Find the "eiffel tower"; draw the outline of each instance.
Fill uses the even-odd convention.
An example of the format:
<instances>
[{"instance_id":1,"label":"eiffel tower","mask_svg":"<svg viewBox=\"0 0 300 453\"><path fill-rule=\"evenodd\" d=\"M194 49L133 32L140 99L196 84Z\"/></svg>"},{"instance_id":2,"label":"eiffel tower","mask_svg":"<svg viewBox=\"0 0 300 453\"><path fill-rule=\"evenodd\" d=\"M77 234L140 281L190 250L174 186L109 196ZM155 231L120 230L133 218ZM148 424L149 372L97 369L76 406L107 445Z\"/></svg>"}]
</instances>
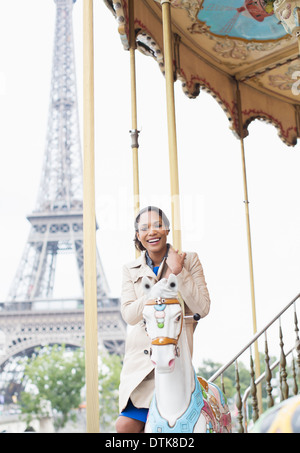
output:
<instances>
[{"instance_id":1,"label":"eiffel tower","mask_svg":"<svg viewBox=\"0 0 300 453\"><path fill-rule=\"evenodd\" d=\"M29 236L21 260L6 301L0 307L0 340L4 335L4 344L0 344L0 365L6 363L11 357L31 351L37 346L45 344L63 343L73 346L82 346L84 337L83 283L83 198L82 161L79 128L74 55L72 17L73 5L77 0L54 0L56 4L56 19L48 129L42 174L35 209L27 218L31 225ZM111 353L123 354L126 326L120 315L120 300L109 296L109 288L97 250L97 276L98 330L99 344ZM78 297L55 297L54 291L58 258L73 255L76 275L80 292Z\"/></svg>"}]
</instances>

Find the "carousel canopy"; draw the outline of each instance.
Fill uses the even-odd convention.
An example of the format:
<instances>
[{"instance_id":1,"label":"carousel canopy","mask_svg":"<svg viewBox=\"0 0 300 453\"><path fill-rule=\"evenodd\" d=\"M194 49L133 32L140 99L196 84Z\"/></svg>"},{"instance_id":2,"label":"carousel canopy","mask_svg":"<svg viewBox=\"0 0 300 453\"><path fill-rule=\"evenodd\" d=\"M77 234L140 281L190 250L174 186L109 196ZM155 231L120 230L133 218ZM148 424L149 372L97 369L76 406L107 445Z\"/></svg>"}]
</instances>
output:
<instances>
[{"instance_id":1,"label":"carousel canopy","mask_svg":"<svg viewBox=\"0 0 300 453\"><path fill-rule=\"evenodd\" d=\"M231 129L241 138L248 135L247 127L253 119L260 118L272 123L278 130L280 138L288 145L295 145L300 134L300 74L299 52L297 38L289 34L274 13L272 0L173 0L171 4L173 41L174 47L174 76L181 81L185 94L192 98L198 97L201 88L207 90L220 104L228 117ZM160 1L149 0L134 0L134 25L137 49L154 57L163 73L164 70L162 12ZM129 0L104 0L118 19L118 29L125 49L129 49Z\"/></svg>"}]
</instances>

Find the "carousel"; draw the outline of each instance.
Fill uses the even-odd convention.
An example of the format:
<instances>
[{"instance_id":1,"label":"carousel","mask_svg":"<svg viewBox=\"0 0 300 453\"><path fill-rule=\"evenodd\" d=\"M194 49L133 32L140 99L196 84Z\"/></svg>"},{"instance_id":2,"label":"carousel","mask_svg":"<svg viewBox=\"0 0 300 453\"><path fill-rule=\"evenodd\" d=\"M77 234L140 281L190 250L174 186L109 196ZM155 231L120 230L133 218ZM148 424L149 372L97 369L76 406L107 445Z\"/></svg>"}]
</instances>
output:
<instances>
[{"instance_id":1,"label":"carousel","mask_svg":"<svg viewBox=\"0 0 300 453\"><path fill-rule=\"evenodd\" d=\"M135 212L139 211L138 142L136 92L135 50L153 57L166 81L166 89L172 219L174 247L181 249L179 186L174 93L174 80L180 80L186 97L196 98L203 89L218 101L228 119L228 125L240 143L243 177L252 310L253 333L257 332L249 208L244 139L248 134L248 125L257 118L270 123L277 129L279 138L288 146L295 146L300 135L300 68L299 57L300 15L300 0L179 0L103 0L116 19L116 25L124 50L129 52L131 71L131 127L134 187ZM93 31L93 0L85 0L83 21L84 53L84 197L85 272L87 284L85 288L87 388L87 432L97 432L99 428L98 418L97 385L97 338L96 309L95 228L94 145L93 140L94 128ZM255 368L259 373L259 356L255 349Z\"/></svg>"}]
</instances>

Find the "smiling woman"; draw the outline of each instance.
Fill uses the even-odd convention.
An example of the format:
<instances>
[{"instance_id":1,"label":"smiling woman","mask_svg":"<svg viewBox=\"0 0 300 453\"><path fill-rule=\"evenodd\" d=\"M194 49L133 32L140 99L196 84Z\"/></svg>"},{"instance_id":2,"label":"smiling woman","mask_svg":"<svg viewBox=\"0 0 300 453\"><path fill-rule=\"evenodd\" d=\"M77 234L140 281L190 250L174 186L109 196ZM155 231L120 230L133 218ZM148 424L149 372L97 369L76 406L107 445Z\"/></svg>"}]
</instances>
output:
<instances>
[{"instance_id":1,"label":"smiling woman","mask_svg":"<svg viewBox=\"0 0 300 453\"><path fill-rule=\"evenodd\" d=\"M149 206L149 207L142 209L138 215L135 222L135 244L137 249L141 251L147 250L147 253L155 265L159 266L163 258L166 254L168 250L167 245L167 237L169 233L169 222L163 211L153 206Z\"/></svg>"},{"instance_id":2,"label":"smiling woman","mask_svg":"<svg viewBox=\"0 0 300 453\"><path fill-rule=\"evenodd\" d=\"M137 249L142 252L140 257L123 267L123 276L121 306L121 312L125 321L132 326L126 340L125 354L120 382L119 399L120 415L116 423L117 432L124 433L143 432L154 388L154 367L150 357L150 342L143 320L143 310L147 300L143 290L142 280L145 275L153 283L166 279L171 274L177 275L178 288L184 303L186 316L198 312L202 318L208 314L210 307L210 300L201 264L197 254L189 252L178 253L167 240L170 229L170 224L168 219L161 209L151 206L141 210L135 221L135 236L134 241ZM196 325L191 316L185 320L183 327L186 331L191 354L193 349L193 332Z\"/></svg>"}]
</instances>

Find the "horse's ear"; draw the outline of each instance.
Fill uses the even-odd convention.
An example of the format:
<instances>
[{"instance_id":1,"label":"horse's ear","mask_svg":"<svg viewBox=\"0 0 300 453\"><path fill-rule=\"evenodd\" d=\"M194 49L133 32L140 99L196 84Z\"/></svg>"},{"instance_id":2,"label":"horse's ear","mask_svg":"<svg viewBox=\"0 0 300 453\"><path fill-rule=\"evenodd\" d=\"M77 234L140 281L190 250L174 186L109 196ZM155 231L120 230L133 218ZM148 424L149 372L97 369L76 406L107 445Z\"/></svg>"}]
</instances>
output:
<instances>
[{"instance_id":1,"label":"horse's ear","mask_svg":"<svg viewBox=\"0 0 300 453\"><path fill-rule=\"evenodd\" d=\"M168 278L168 286L172 291L177 292L178 288L178 285L177 278L174 274L170 274Z\"/></svg>"},{"instance_id":2,"label":"horse's ear","mask_svg":"<svg viewBox=\"0 0 300 453\"><path fill-rule=\"evenodd\" d=\"M149 292L151 289L153 285L153 281L152 283L147 276L144 276L142 280L142 282L143 290L145 294L149 293Z\"/></svg>"}]
</instances>

